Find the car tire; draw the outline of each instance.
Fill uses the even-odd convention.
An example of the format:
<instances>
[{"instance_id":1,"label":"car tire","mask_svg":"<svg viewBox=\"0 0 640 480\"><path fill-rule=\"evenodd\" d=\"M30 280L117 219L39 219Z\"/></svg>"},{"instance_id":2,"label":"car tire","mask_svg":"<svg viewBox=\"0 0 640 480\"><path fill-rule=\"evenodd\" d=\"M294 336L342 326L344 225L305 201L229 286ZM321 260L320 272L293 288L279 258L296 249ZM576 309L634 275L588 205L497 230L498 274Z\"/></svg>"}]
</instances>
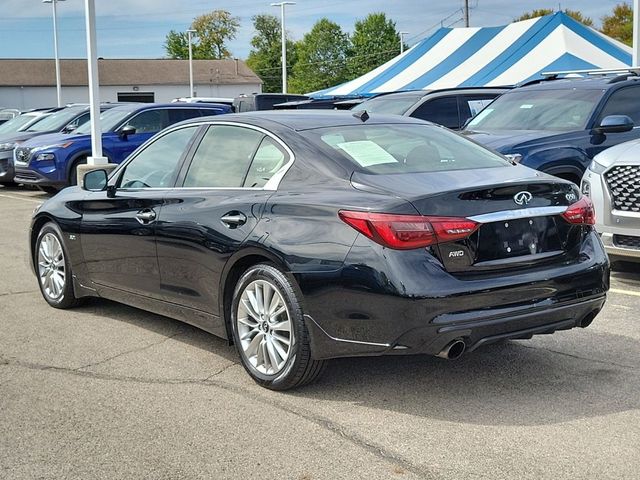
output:
<instances>
[{"instance_id":1,"label":"car tire","mask_svg":"<svg viewBox=\"0 0 640 480\"><path fill-rule=\"evenodd\" d=\"M233 338L243 366L257 384L273 390L285 390L305 385L317 379L324 369L326 362L312 359L308 331L305 324L303 310L299 295L291 282L284 273L274 266L267 264L258 264L248 269L237 282L233 297L231 312L231 322Z\"/></svg>"},{"instance_id":2,"label":"car tire","mask_svg":"<svg viewBox=\"0 0 640 480\"><path fill-rule=\"evenodd\" d=\"M34 252L34 264L39 287L43 297L48 304L55 308L63 309L72 308L78 304L79 300L75 295L73 287L72 272L68 252L64 243L62 232L54 222L48 222L40 230L36 240Z\"/></svg>"},{"instance_id":3,"label":"car tire","mask_svg":"<svg viewBox=\"0 0 640 480\"><path fill-rule=\"evenodd\" d=\"M55 187L49 186L38 186L38 189L50 195L55 195L57 194L59 190Z\"/></svg>"},{"instance_id":4,"label":"car tire","mask_svg":"<svg viewBox=\"0 0 640 480\"><path fill-rule=\"evenodd\" d=\"M4 187L16 187L18 184L14 182L0 182L0 185Z\"/></svg>"},{"instance_id":5,"label":"car tire","mask_svg":"<svg viewBox=\"0 0 640 480\"><path fill-rule=\"evenodd\" d=\"M79 165L81 164L85 164L87 163L87 159L88 158L84 157L79 160L75 162L70 171L69 177L68 181L70 186L75 186L78 184L77 177L77 170Z\"/></svg>"}]
</instances>

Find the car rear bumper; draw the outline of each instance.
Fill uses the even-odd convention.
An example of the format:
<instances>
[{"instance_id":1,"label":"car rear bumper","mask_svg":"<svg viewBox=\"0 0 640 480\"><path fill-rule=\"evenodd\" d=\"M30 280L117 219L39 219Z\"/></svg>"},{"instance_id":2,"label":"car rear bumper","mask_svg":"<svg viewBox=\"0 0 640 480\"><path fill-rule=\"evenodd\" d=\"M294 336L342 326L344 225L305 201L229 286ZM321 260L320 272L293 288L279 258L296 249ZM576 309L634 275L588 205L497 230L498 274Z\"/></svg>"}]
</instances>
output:
<instances>
[{"instance_id":1,"label":"car rear bumper","mask_svg":"<svg viewBox=\"0 0 640 480\"><path fill-rule=\"evenodd\" d=\"M609 285L609 264L607 256L595 231L590 231L582 242L579 259L505 273L472 277L455 276L444 271L440 265L425 260L425 253L418 250L401 252L381 249L370 245L361 252L367 260L352 250L342 271L331 278L309 275L296 275L304 296L308 327L312 341L312 353L317 359L365 355L404 354L438 354L454 340L463 339L468 350L504 338L527 338L534 334L547 333L587 325L602 308Z\"/></svg>"},{"instance_id":2,"label":"car rear bumper","mask_svg":"<svg viewBox=\"0 0 640 480\"><path fill-rule=\"evenodd\" d=\"M625 234L622 235L609 232L603 232L601 235L601 239L608 255L614 260L640 261L640 231L625 231ZM635 240L632 242L622 242L622 238Z\"/></svg>"}]
</instances>

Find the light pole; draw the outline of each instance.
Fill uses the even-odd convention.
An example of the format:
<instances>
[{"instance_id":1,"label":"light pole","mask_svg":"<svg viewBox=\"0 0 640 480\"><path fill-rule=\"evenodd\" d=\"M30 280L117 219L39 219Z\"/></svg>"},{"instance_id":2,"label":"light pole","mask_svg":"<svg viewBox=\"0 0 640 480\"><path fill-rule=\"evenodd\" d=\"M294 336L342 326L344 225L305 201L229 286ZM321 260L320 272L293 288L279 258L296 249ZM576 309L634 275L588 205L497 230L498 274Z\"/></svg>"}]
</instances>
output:
<instances>
[{"instance_id":1,"label":"light pole","mask_svg":"<svg viewBox=\"0 0 640 480\"><path fill-rule=\"evenodd\" d=\"M43 3L52 3L53 31L54 46L55 68L56 80L57 102L57 106L62 107L61 83L60 66L58 50L57 29L57 12L56 5L57 3L66 0L42 0Z\"/></svg>"},{"instance_id":2,"label":"light pole","mask_svg":"<svg viewBox=\"0 0 640 480\"><path fill-rule=\"evenodd\" d=\"M282 93L287 93L287 76L286 53L286 41L285 18L285 5L295 5L297 2L289 1L283 1L276 3L271 3L271 6L277 6L281 7L281 26L282 60Z\"/></svg>"},{"instance_id":3,"label":"light pole","mask_svg":"<svg viewBox=\"0 0 640 480\"><path fill-rule=\"evenodd\" d=\"M196 30L192 29L187 29L188 39L188 44L189 66L190 98L195 96L194 90L193 75L193 66L192 43L192 34L196 33Z\"/></svg>"},{"instance_id":4,"label":"light pole","mask_svg":"<svg viewBox=\"0 0 640 480\"><path fill-rule=\"evenodd\" d=\"M399 32L400 38L400 53L401 55L404 51L404 36L408 34L410 32Z\"/></svg>"},{"instance_id":5,"label":"light pole","mask_svg":"<svg viewBox=\"0 0 640 480\"><path fill-rule=\"evenodd\" d=\"M634 0L633 7L633 48L632 67L637 67L639 66L638 62L640 62L640 0Z\"/></svg>"}]
</instances>

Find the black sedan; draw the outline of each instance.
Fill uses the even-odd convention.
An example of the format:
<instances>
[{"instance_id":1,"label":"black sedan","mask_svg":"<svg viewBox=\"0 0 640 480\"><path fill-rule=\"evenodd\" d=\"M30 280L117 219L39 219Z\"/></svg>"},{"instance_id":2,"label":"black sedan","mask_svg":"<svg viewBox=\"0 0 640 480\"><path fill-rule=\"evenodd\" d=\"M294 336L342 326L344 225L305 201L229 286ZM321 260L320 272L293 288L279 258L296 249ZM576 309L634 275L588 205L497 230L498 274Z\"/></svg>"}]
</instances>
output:
<instances>
[{"instance_id":1,"label":"black sedan","mask_svg":"<svg viewBox=\"0 0 640 480\"><path fill-rule=\"evenodd\" d=\"M109 176L102 169L87 174L83 187L69 187L42 205L34 214L30 237L32 260L44 299L55 308L69 308L88 296L101 296L181 320L234 342L247 372L262 386L282 390L306 384L319 376L327 359L345 356L424 353L452 359L487 343L588 325L604 305L609 275L608 260L595 230L592 206L572 183L520 166L444 128L409 118L320 111L316 112L264 112L197 119L172 126L145 143Z\"/></svg>"}]
</instances>

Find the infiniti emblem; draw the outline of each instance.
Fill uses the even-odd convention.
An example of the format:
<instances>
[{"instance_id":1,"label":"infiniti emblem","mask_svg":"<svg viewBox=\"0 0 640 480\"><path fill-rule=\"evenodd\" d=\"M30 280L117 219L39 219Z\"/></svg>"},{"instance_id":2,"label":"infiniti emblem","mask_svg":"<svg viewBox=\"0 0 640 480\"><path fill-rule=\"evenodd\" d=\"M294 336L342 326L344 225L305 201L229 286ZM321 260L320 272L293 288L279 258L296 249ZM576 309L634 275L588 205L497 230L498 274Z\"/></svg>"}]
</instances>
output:
<instances>
[{"instance_id":1,"label":"infiniti emblem","mask_svg":"<svg viewBox=\"0 0 640 480\"><path fill-rule=\"evenodd\" d=\"M533 199L533 195L530 192L526 191L522 191L515 194L513 198L515 203L518 205L526 205Z\"/></svg>"}]
</instances>

